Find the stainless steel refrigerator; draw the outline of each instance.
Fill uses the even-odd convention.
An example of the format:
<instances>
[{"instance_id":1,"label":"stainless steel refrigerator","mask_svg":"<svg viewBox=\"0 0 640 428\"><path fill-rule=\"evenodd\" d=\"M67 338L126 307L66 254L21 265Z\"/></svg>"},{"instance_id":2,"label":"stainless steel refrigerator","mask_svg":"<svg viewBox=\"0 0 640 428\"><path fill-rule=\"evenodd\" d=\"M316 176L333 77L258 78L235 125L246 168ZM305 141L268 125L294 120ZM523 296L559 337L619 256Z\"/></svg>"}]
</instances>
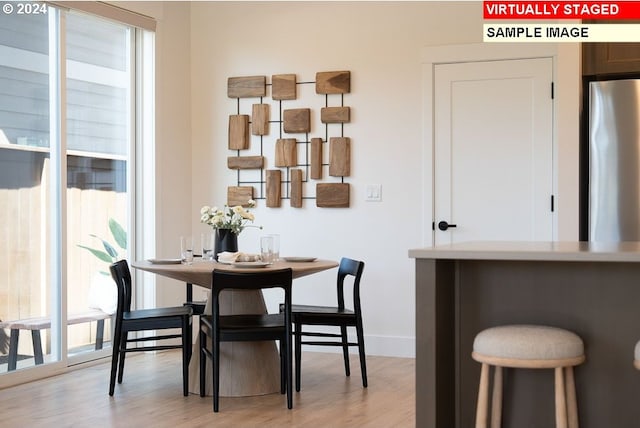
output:
<instances>
[{"instance_id":1,"label":"stainless steel refrigerator","mask_svg":"<svg viewBox=\"0 0 640 428\"><path fill-rule=\"evenodd\" d=\"M588 140L589 163L588 178L588 240L601 242L640 241L640 79L594 81L589 83L589 107Z\"/></svg>"}]
</instances>

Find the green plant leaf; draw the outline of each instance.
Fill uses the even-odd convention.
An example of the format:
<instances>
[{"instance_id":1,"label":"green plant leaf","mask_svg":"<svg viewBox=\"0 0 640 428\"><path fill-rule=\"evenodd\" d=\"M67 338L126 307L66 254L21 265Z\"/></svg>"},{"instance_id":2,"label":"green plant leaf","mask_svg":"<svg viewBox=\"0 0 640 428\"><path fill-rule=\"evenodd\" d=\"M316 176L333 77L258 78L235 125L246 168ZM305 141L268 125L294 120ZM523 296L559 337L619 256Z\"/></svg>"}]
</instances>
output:
<instances>
[{"instance_id":1,"label":"green plant leaf","mask_svg":"<svg viewBox=\"0 0 640 428\"><path fill-rule=\"evenodd\" d=\"M117 251L110 243L94 234L90 234L90 236L100 240L101 241L106 252L112 259L117 259L118 255Z\"/></svg>"},{"instance_id":2,"label":"green plant leaf","mask_svg":"<svg viewBox=\"0 0 640 428\"><path fill-rule=\"evenodd\" d=\"M113 259L110 255L103 251L94 249L83 245L77 245L81 248L84 248L90 252L99 259L105 262L109 263L113 263Z\"/></svg>"},{"instance_id":3,"label":"green plant leaf","mask_svg":"<svg viewBox=\"0 0 640 428\"><path fill-rule=\"evenodd\" d=\"M125 231L122 227L117 221L110 217L109 222L109 227L114 239L118 246L123 249L127 250L127 235Z\"/></svg>"},{"instance_id":4,"label":"green plant leaf","mask_svg":"<svg viewBox=\"0 0 640 428\"><path fill-rule=\"evenodd\" d=\"M103 245L106 251L113 259L117 259L118 255L118 253L117 251L111 244L104 240L102 240Z\"/></svg>"}]
</instances>

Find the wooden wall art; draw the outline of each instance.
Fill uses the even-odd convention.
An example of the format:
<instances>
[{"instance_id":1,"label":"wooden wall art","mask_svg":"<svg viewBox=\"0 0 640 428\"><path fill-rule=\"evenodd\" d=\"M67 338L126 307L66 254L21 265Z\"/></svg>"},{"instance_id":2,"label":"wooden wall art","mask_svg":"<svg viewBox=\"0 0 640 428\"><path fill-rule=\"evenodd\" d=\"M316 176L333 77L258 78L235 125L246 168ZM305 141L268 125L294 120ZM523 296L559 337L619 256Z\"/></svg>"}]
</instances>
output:
<instances>
[{"instance_id":1,"label":"wooden wall art","mask_svg":"<svg viewBox=\"0 0 640 428\"><path fill-rule=\"evenodd\" d=\"M236 77L228 79L228 98L241 98L262 97L266 96L266 76L251 76L249 77Z\"/></svg>"},{"instance_id":2,"label":"wooden wall art","mask_svg":"<svg viewBox=\"0 0 640 428\"><path fill-rule=\"evenodd\" d=\"M346 183L318 183L316 187L316 196L317 206L322 207L328 207L332 208L345 207L349 207L349 185Z\"/></svg>"},{"instance_id":3,"label":"wooden wall art","mask_svg":"<svg viewBox=\"0 0 640 428\"><path fill-rule=\"evenodd\" d=\"M229 206L241 205L245 205L249 199L253 199L254 195L253 194L254 188L251 186L229 186L228 189L227 202Z\"/></svg>"},{"instance_id":4,"label":"wooden wall art","mask_svg":"<svg viewBox=\"0 0 640 428\"><path fill-rule=\"evenodd\" d=\"M249 131L249 115L231 115L229 118L229 139L228 146L230 150L241 150L248 149L250 140Z\"/></svg>"},{"instance_id":5,"label":"wooden wall art","mask_svg":"<svg viewBox=\"0 0 640 428\"><path fill-rule=\"evenodd\" d=\"M288 199L291 207L302 208L306 199L315 200L316 207L333 208L348 208L350 203L350 185L343 180L351 175L351 138L344 135L344 125L351 122L351 108L344 105L344 95L350 93L351 83L350 71L328 71L316 73L315 81L298 81L296 74L280 74L271 76L271 83L267 83L267 76L245 76L229 78L227 84L227 97L236 99L237 111L229 116L228 149L237 152L227 158L227 168L237 171L237 185L228 187L227 204L232 205L245 205L248 199L265 200L267 207L276 208L282 206L282 200ZM271 101L267 97L267 90L271 87ZM324 103L311 108L306 106Z\"/></svg>"}]
</instances>

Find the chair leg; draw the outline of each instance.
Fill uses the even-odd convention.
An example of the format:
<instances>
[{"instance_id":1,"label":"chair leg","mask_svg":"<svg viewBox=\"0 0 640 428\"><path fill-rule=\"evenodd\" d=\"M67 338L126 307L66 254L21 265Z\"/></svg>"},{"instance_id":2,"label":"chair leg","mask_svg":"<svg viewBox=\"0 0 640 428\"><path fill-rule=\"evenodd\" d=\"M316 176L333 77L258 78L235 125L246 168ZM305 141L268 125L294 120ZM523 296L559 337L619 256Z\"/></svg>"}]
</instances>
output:
<instances>
[{"instance_id":1,"label":"chair leg","mask_svg":"<svg viewBox=\"0 0 640 428\"><path fill-rule=\"evenodd\" d=\"M556 428L567 428L567 407L565 389L564 372L564 368L560 367L557 367L554 369L555 373L555 396L556 418Z\"/></svg>"},{"instance_id":2,"label":"chair leg","mask_svg":"<svg viewBox=\"0 0 640 428\"><path fill-rule=\"evenodd\" d=\"M218 412L219 406L219 357L220 345L215 329L212 332L212 343L213 351L212 355L213 373L213 408L214 412Z\"/></svg>"},{"instance_id":3,"label":"chair leg","mask_svg":"<svg viewBox=\"0 0 640 428\"><path fill-rule=\"evenodd\" d=\"M118 380L118 384L122 383L126 353L125 350L127 346L128 332L124 331L120 339L120 354L119 359Z\"/></svg>"},{"instance_id":4,"label":"chair leg","mask_svg":"<svg viewBox=\"0 0 640 428\"><path fill-rule=\"evenodd\" d=\"M487 428L487 411L488 403L489 373L489 365L485 363L482 363L480 381L476 414L476 428Z\"/></svg>"},{"instance_id":5,"label":"chair leg","mask_svg":"<svg viewBox=\"0 0 640 428\"><path fill-rule=\"evenodd\" d=\"M183 317L182 324L182 358L183 380L183 395L188 397L189 393L189 377L188 370L189 362L191 354L191 317Z\"/></svg>"},{"instance_id":6,"label":"chair leg","mask_svg":"<svg viewBox=\"0 0 640 428\"><path fill-rule=\"evenodd\" d=\"M358 319L356 326L356 330L358 342L358 346L360 361L362 381L365 388L368 386L366 364L366 356L365 351L364 338L363 327L361 319Z\"/></svg>"},{"instance_id":7,"label":"chair leg","mask_svg":"<svg viewBox=\"0 0 640 428\"><path fill-rule=\"evenodd\" d=\"M348 348L348 342L347 331L346 326L340 326L341 335L342 339L342 345L343 355L345 370L345 374L346 376L350 376L349 353Z\"/></svg>"},{"instance_id":8,"label":"chair leg","mask_svg":"<svg viewBox=\"0 0 640 428\"><path fill-rule=\"evenodd\" d=\"M191 343L193 336L192 324L193 323L189 322L182 328L186 329L186 332L189 338L189 340ZM190 348L187 352L187 361L190 361L192 354L192 349ZM183 331L183 338L184 336L184 329Z\"/></svg>"},{"instance_id":9,"label":"chair leg","mask_svg":"<svg viewBox=\"0 0 640 428\"><path fill-rule=\"evenodd\" d=\"M579 424L578 421L577 400L576 395L574 375L573 367L571 366L566 368L565 369L565 379L567 399L568 425L569 428L578 428Z\"/></svg>"},{"instance_id":10,"label":"chair leg","mask_svg":"<svg viewBox=\"0 0 640 428\"><path fill-rule=\"evenodd\" d=\"M286 344L282 338L279 342L279 354L281 381L281 391L280 389L281 394L285 394L287 392L286 387L287 389L287 383L286 385L287 380L285 376L286 372L285 349Z\"/></svg>"},{"instance_id":11,"label":"chair leg","mask_svg":"<svg viewBox=\"0 0 640 428\"><path fill-rule=\"evenodd\" d=\"M206 375L206 369L207 355L205 351L207 343L207 335L202 329L202 325L201 323L199 334L199 341L200 359L199 363L200 387L200 397L205 397Z\"/></svg>"},{"instance_id":12,"label":"chair leg","mask_svg":"<svg viewBox=\"0 0 640 428\"><path fill-rule=\"evenodd\" d=\"M502 367L496 366L494 369L494 377L492 398L491 413L491 428L500 428L501 426L502 405L503 371Z\"/></svg>"},{"instance_id":13,"label":"chair leg","mask_svg":"<svg viewBox=\"0 0 640 428\"><path fill-rule=\"evenodd\" d=\"M112 352L111 371L110 376L109 395L113 397L115 386L116 378L120 352L120 345L121 335L119 331L119 325L114 328L113 340L112 338Z\"/></svg>"},{"instance_id":14,"label":"chair leg","mask_svg":"<svg viewBox=\"0 0 640 428\"><path fill-rule=\"evenodd\" d=\"M296 322L295 327L295 383L296 391L299 392L301 388L301 328L301 324Z\"/></svg>"},{"instance_id":15,"label":"chair leg","mask_svg":"<svg viewBox=\"0 0 640 428\"><path fill-rule=\"evenodd\" d=\"M293 405L293 394L292 389L293 385L292 376L292 341L291 334L287 333L284 341L285 343L286 378L287 384L287 405L288 409L292 409Z\"/></svg>"}]
</instances>

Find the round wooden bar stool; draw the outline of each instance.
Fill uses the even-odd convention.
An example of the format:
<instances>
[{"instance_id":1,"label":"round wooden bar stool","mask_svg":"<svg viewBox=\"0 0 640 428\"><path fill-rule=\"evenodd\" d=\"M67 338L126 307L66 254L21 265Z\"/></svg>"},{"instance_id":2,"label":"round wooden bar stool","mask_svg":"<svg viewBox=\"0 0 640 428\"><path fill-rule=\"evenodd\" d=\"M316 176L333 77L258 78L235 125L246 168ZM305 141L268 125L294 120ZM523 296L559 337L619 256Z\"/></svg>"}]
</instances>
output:
<instances>
[{"instance_id":1,"label":"round wooden bar stool","mask_svg":"<svg viewBox=\"0 0 640 428\"><path fill-rule=\"evenodd\" d=\"M476 428L487 428L490 365L494 367L494 376L491 412L491 428L501 427L502 399L502 368L555 369L555 416L557 428L578 428L577 406L573 371L573 367L582 363L585 359L583 341L575 333L555 327L532 325L506 325L489 328L478 333L474 340L472 358L482 364L476 416ZM636 347L636 364L638 359L638 347Z\"/></svg>"}]
</instances>

